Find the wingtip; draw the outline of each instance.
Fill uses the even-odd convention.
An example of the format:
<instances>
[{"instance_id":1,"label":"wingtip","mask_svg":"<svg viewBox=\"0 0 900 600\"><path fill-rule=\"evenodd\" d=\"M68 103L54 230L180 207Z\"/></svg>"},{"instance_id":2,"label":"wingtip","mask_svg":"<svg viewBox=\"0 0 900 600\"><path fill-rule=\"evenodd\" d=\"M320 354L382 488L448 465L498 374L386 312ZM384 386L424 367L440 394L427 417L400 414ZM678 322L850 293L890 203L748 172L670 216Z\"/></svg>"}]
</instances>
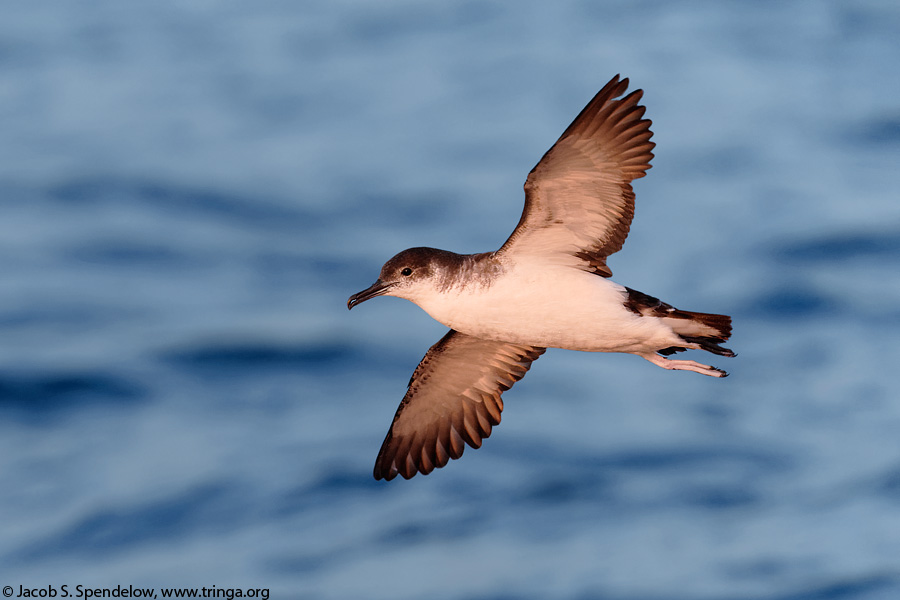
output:
<instances>
[{"instance_id":1,"label":"wingtip","mask_svg":"<svg viewBox=\"0 0 900 600\"><path fill-rule=\"evenodd\" d=\"M396 467L392 464L390 469L385 469L380 459L376 461L376 463L373 472L373 476L376 481L390 481L395 478L398 473Z\"/></svg>"}]
</instances>

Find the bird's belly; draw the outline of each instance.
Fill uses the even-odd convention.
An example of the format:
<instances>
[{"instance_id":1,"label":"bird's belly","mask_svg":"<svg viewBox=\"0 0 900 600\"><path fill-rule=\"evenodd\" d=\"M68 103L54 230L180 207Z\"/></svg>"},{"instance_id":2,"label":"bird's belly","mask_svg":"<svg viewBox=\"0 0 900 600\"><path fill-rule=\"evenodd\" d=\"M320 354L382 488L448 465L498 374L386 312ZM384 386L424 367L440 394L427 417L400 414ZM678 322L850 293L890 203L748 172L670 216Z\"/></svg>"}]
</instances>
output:
<instances>
[{"instance_id":1,"label":"bird's belly","mask_svg":"<svg viewBox=\"0 0 900 600\"><path fill-rule=\"evenodd\" d=\"M611 281L589 273L568 268L554 270L514 271L499 278L488 287L469 287L450 291L434 301L422 306L432 317L457 331L482 338L528 345L588 351L634 352L644 350L652 346L659 348L662 340L671 340L673 333L656 319L641 317L623 307L628 294L625 288Z\"/></svg>"}]
</instances>

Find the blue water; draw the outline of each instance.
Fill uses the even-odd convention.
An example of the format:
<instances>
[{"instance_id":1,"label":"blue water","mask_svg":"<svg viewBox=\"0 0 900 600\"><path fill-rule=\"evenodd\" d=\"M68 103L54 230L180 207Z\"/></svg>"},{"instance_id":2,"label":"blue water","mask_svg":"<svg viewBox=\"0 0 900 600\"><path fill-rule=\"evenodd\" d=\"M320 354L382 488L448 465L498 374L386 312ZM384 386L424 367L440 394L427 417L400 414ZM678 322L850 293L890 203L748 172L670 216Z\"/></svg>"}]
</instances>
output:
<instances>
[{"instance_id":1,"label":"blue water","mask_svg":"<svg viewBox=\"0 0 900 600\"><path fill-rule=\"evenodd\" d=\"M273 599L876 600L900 598L900 129L900 9L895 2L615 2L555 1L427 3L406 1L122 2L7 2L0 27L0 585L270 588ZM519 218L525 174L593 94L616 72L643 88L658 147L649 177L636 182L637 216L626 248L610 260L617 281L687 309L733 314L737 359L709 358L733 374L726 381L661 370L636 357L549 351L507 395L503 422L485 446L427 477L378 483L370 475L375 456L415 364L445 330L409 302L379 298L348 314L345 298L372 283L382 262L402 248L425 244L468 253L498 248Z\"/></svg>"}]
</instances>

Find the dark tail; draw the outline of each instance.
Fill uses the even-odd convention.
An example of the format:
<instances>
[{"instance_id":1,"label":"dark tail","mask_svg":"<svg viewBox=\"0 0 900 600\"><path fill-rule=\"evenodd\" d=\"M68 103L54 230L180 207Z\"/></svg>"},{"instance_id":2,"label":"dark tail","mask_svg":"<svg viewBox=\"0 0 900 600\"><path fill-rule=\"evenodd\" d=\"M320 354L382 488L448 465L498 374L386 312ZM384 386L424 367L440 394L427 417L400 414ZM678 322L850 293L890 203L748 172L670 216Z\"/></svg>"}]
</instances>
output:
<instances>
[{"instance_id":1,"label":"dark tail","mask_svg":"<svg viewBox=\"0 0 900 600\"><path fill-rule=\"evenodd\" d=\"M696 347L721 356L734 357L735 353L718 345L730 338L732 329L731 317L726 315L694 312L680 310L651 296L627 287L627 296L624 306L633 313L646 317L655 317L665 321L668 326L692 348ZM687 347L673 346L656 351L665 356L686 350Z\"/></svg>"},{"instance_id":2,"label":"dark tail","mask_svg":"<svg viewBox=\"0 0 900 600\"><path fill-rule=\"evenodd\" d=\"M672 313L670 323L674 331L686 342L690 344L696 344L699 348L718 355L729 357L736 356L733 351L719 345L730 338L732 329L731 317L726 315L693 312L677 310ZM672 346L658 351L665 356L686 350L685 347Z\"/></svg>"}]
</instances>

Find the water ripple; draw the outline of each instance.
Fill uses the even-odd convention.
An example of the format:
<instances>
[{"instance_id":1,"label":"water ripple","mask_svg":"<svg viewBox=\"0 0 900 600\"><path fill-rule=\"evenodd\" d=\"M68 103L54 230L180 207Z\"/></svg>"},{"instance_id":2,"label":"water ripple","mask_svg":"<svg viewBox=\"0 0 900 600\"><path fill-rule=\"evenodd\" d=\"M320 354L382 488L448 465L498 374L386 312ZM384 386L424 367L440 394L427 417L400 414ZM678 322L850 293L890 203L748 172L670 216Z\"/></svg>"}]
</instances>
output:
<instances>
[{"instance_id":1,"label":"water ripple","mask_svg":"<svg viewBox=\"0 0 900 600\"><path fill-rule=\"evenodd\" d=\"M87 403L104 402L132 402L144 398L146 391L142 385L133 380L102 372L41 372L32 374L12 373L0 373L0 408L12 408L22 412L43 413L69 408Z\"/></svg>"},{"instance_id":2,"label":"water ripple","mask_svg":"<svg viewBox=\"0 0 900 600\"><path fill-rule=\"evenodd\" d=\"M256 226L266 228L289 229L296 232L321 225L318 214L303 210L297 205L282 205L272 202L221 191L146 180L135 180L116 177L98 177L67 181L50 189L50 196L66 204L97 204L114 203L118 205L128 201L179 215L180 219L187 215L192 215L238 222L243 226Z\"/></svg>"},{"instance_id":3,"label":"water ripple","mask_svg":"<svg viewBox=\"0 0 900 600\"><path fill-rule=\"evenodd\" d=\"M24 563L73 554L92 556L106 556L131 549L153 541L182 539L193 535L199 531L217 531L230 528L244 519L246 515L239 490L233 486L221 484L206 484L157 500L136 503L126 506L106 506L95 509L61 531L24 545L7 558L8 562Z\"/></svg>"}]
</instances>

